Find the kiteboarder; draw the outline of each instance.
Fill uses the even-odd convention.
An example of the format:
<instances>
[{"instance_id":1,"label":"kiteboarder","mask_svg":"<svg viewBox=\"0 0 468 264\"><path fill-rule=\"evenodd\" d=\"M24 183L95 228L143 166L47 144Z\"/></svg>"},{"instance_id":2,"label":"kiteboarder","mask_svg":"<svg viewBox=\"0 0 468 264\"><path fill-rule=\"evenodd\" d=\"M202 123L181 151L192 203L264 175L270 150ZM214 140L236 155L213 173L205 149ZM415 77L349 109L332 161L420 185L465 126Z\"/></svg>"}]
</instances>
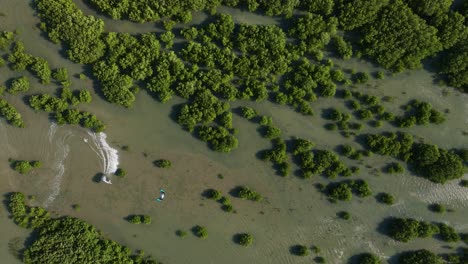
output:
<instances>
[{"instance_id":1,"label":"kiteboarder","mask_svg":"<svg viewBox=\"0 0 468 264\"><path fill-rule=\"evenodd\" d=\"M105 175L103 175L101 179L102 181L103 182L107 184L112 184L110 178Z\"/></svg>"}]
</instances>

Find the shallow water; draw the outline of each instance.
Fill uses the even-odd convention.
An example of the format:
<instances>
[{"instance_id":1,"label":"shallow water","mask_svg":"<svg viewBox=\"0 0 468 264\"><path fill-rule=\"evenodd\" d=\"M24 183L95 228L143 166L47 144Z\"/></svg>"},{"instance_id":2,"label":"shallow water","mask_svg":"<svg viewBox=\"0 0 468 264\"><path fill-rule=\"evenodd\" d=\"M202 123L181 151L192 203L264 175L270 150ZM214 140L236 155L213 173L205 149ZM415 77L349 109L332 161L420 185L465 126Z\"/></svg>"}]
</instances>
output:
<instances>
[{"instance_id":1,"label":"shallow water","mask_svg":"<svg viewBox=\"0 0 468 264\"><path fill-rule=\"evenodd\" d=\"M387 258L403 250L425 248L440 252L450 252L443 244L434 239L416 240L409 243L398 243L375 231L383 218L390 216L414 217L419 219L449 222L458 232L468 232L466 209L468 205L468 190L457 185L458 181L442 186L408 174L394 175L372 172L388 163L390 159L375 155L362 161L359 177L368 181L374 193L388 192L398 197L394 206L379 205L373 197L332 204L312 186L317 182L328 183L327 179L317 177L310 180L303 180L293 176L286 178L278 177L269 164L258 160L255 155L260 150L270 147L270 142L259 136L256 125L235 115L234 126L238 128L239 148L228 154L211 152L205 144L181 129L170 117L172 107L182 101L175 99L166 104L157 102L143 91L138 96L134 108L126 109L105 102L95 94L90 81L73 78L72 89L84 88L93 91L93 102L80 108L94 113L107 124L106 141L117 153L119 165L129 173L124 179L111 175L112 185L97 183L95 174L113 170L116 163L102 149L102 144L95 140L98 136L78 127L52 125L44 113L36 113L24 104L20 97L5 96L23 115L27 129L13 128L0 120L0 192L20 191L37 197L31 204L45 206L53 212L80 217L95 225L108 237L135 249L141 249L166 263L310 263L315 256L297 257L289 254L289 248L296 244L319 246L328 263L343 263L354 254L368 251ZM452 90L444 96L441 87L434 85L430 73L420 70L388 77L384 80L372 80L366 85L354 89L380 96L394 96L395 103L382 103L393 112L398 113L400 105L413 98L430 102L438 110L450 109L446 122L440 126L428 125L405 130L445 148L468 147L468 139L461 133L468 130L468 97ZM320 117L321 109L333 106L346 111L342 99L321 99L313 104L315 115L311 117L301 116L288 107L268 103L236 102L233 106L244 105L253 106L262 114L273 116L273 122L282 129L284 138L296 136L313 140L319 149L329 149L346 142L360 149L358 144L334 131L327 131L322 126L327 122ZM71 63L60 55L60 49L45 39L34 25L39 22L26 1L0 0L1 11L7 15L0 18L2 29L9 30L19 29L28 52L45 57L53 67L68 67L70 75L82 72L82 66ZM27 232L12 223L3 207L0 211L0 256L9 263L16 263L8 248L10 242L27 237ZM224 213L216 202L202 198L201 193L207 188L215 188L231 198L236 213ZM26 175L20 175L10 169L7 159L11 158L41 160L44 166ZM228 195L229 191L237 185L248 185L266 198L260 203L239 200ZM145 32L156 30L153 23L111 22L107 18L106 29L133 32ZM190 234L182 239L174 235L177 229L188 230L196 224L207 226L208 238L202 241ZM153 217L153 224L146 226L128 224L123 218L130 214L147 214ZM336 61L342 67L371 72L376 70L372 65L358 60ZM245 248L232 243L233 235L242 232L252 233L255 240L251 247ZM431 213L427 208L427 203L439 202L454 210L441 215ZM259 16L236 10L237 22L260 23ZM159 169L153 166L152 161L161 158L172 160L172 169ZM24 73L13 73L5 67L0 69L3 81ZM47 91L53 92L55 88L34 83L32 93ZM165 188L167 195L163 203L153 202L160 188ZM348 221L337 219L336 213L343 210L349 211L353 217ZM86 13L95 14L81 2L76 2ZM386 123L379 131L395 130ZM82 209L76 212L70 207L78 203ZM377 130L366 125L363 133ZM353 164L351 160L343 158L345 164ZM127 152L120 148L125 145L130 146ZM222 174L225 179L218 179L217 174ZM203 20L204 14L194 20Z\"/></svg>"}]
</instances>

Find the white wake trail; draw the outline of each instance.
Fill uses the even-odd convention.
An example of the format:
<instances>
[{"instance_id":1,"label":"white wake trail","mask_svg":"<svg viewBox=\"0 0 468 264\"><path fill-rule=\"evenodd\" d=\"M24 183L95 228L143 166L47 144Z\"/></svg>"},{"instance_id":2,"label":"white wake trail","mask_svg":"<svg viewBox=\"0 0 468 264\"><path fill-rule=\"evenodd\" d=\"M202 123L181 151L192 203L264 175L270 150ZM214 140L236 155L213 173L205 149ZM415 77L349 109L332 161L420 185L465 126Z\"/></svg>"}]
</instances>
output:
<instances>
[{"instance_id":1,"label":"white wake trail","mask_svg":"<svg viewBox=\"0 0 468 264\"><path fill-rule=\"evenodd\" d=\"M94 146L95 144L96 148L92 146L92 144L88 144L101 160L102 162L103 171L102 171L105 175L109 175L114 173L118 169L119 161L118 151L110 146L106 140L107 136L104 132L97 133L87 132L91 138Z\"/></svg>"},{"instance_id":2,"label":"white wake trail","mask_svg":"<svg viewBox=\"0 0 468 264\"><path fill-rule=\"evenodd\" d=\"M54 177L52 181L52 190L44 203L44 207L47 207L53 202L60 192L61 186L62 181L65 170L65 166L64 164L70 150L69 145L65 142L72 136L72 132L68 132L67 134L55 142L57 146L57 150L55 153L54 161L53 165L53 169L55 173ZM56 133L57 129L57 125L54 123L52 123L49 129L48 135L49 137L49 141L52 145L53 139Z\"/></svg>"}]
</instances>

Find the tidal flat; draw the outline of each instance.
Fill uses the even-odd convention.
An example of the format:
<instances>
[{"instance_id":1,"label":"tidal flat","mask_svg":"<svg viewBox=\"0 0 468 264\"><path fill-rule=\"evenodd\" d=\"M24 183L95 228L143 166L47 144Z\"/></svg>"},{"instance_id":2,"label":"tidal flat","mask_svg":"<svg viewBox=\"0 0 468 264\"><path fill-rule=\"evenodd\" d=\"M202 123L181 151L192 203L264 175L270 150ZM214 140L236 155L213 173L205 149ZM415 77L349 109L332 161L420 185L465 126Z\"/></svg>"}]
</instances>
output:
<instances>
[{"instance_id":1,"label":"tidal flat","mask_svg":"<svg viewBox=\"0 0 468 264\"><path fill-rule=\"evenodd\" d=\"M27 52L45 58L54 67L67 67L72 80L71 89L88 89L94 100L81 108L94 114L106 122L105 138L82 127L52 123L47 113L35 111L25 104L22 97L5 94L4 98L18 109L28 127L16 129L0 119L0 193L19 192L35 196L30 204L43 207L57 215L69 215L85 220L103 232L104 236L133 249L139 249L165 263L311 263L316 254L301 258L290 253L290 248L297 244L319 247L327 263L346 263L351 256L369 251L386 261L399 252L424 248L437 253L453 252L445 243L435 239L417 239L407 243L397 242L377 230L382 220L389 217L407 217L450 224L459 233L467 233L468 189L460 186L458 179L442 185L414 175L408 170L399 174L385 174L381 169L395 158L375 154L358 161L339 156L345 164L359 166L360 172L350 177L367 180L372 190L373 196L362 198L355 196L351 201L332 203L315 187L317 183L327 184L330 180L319 175L304 180L293 173L288 177L280 177L269 163L258 158L258 152L271 147L270 140L261 137L257 124L233 114L233 126L238 129L239 147L228 153L216 153L174 122L173 110L184 101L178 97L162 104L144 89L136 95L136 103L129 109L109 103L99 94L93 81L76 77L86 68L65 59L62 48L49 41L37 27L39 21L28 1L0 0L0 30L19 31L18 38L23 41ZM394 100L381 103L386 109L396 114L404 113L400 107L412 99L428 102L445 116L445 123L398 129L386 122L376 129L365 122L360 134L400 130L445 149L468 148L468 95L451 88L435 84L432 72L421 69L386 76L384 80L372 79L348 89L380 97L389 96ZM322 117L322 112L331 107L350 112L341 98L320 98L311 104L315 114L311 116L301 115L290 107L266 101L260 102L241 100L231 103L233 109L240 106L252 106L259 114L271 116L285 139L296 137L310 140L315 143L314 149L336 150L339 144L349 144L360 150L361 144L323 127L329 122ZM7 263L21 263L12 253L30 234L10 221L5 202L0 212L0 258ZM161 32L161 27L153 23L117 22L97 13L80 0L75 2L81 10L105 20L106 30L132 33ZM339 68L372 73L382 69L364 60L354 58L344 61L328 54ZM26 74L32 81L28 95L46 92L53 93L52 87L40 84L30 73L18 73L2 67L0 73L2 82ZM10 168L9 158L42 161L42 167L22 176ZM219 203L202 197L203 191L212 187L230 198L235 212L224 212ZM250 186L264 197L260 202L241 200L230 195L231 190L240 185ZM230 13L239 22L256 24L259 16L228 8L219 8L220 12ZM99 182L98 173L111 172L117 164L128 172L125 177L111 176L112 186ZM153 217L152 225L132 225L124 219L129 214L144 214ZM233 242L233 235L245 231L253 235L255 243L246 248ZM390 206L379 203L374 196L382 191L395 195L396 202ZM207 227L209 236L202 240L192 235L189 229L198 224ZM452 210L441 215L431 212L426 208L433 203L439 203ZM153 160L166 159L173 163L170 169L155 168ZM154 202L162 187L167 193L164 202ZM346 221L336 216L339 211L348 211L352 217ZM179 238L175 232L180 229L190 233L186 238ZM194 14L194 23L205 19L206 14ZM262 16L261 24L275 23L272 18ZM75 203L81 206L79 211L72 208Z\"/></svg>"}]
</instances>

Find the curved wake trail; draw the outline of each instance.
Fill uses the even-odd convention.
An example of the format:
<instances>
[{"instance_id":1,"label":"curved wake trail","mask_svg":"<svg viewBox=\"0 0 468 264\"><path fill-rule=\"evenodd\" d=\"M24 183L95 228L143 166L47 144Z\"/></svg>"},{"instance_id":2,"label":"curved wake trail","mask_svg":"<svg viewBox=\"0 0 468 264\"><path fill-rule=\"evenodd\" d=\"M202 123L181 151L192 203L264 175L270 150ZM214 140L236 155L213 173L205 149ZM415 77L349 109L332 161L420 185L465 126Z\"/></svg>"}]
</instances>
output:
<instances>
[{"instance_id":1,"label":"curved wake trail","mask_svg":"<svg viewBox=\"0 0 468 264\"><path fill-rule=\"evenodd\" d=\"M107 136L104 132L97 133L93 133L88 131L89 136L91 137L92 141L96 147L96 148L89 144L88 144L91 148L97 155L101 159L103 168L103 173L108 176L115 172L118 168L119 162L119 158L117 149L112 148L106 141Z\"/></svg>"},{"instance_id":2,"label":"curved wake trail","mask_svg":"<svg viewBox=\"0 0 468 264\"><path fill-rule=\"evenodd\" d=\"M70 149L69 145L66 143L71 136L73 136L72 132L67 132L65 135L58 138L56 137L58 126L54 122L50 126L48 134L48 139L50 144L55 144L56 148L53 164L53 170L55 174L52 180L52 184L51 185L52 189L44 203L43 206L47 208L56 198L59 194L61 189L61 185L65 171L65 161L68 156ZM109 175L115 172L118 168L119 160L118 151L110 146L106 141L107 135L104 133L93 133L88 131L92 143L88 143L91 149L95 152L102 162L103 172L104 174Z\"/></svg>"},{"instance_id":3,"label":"curved wake trail","mask_svg":"<svg viewBox=\"0 0 468 264\"><path fill-rule=\"evenodd\" d=\"M44 203L44 207L47 207L53 202L60 192L61 184L65 170L64 163L68 155L70 150L69 145L65 143L73 134L69 132L59 139L55 141L56 147L57 145L57 150L55 154L53 165L53 169L55 173L54 177L52 181L52 190ZM51 144L53 144L53 140L57 130L57 125L54 123L52 123L49 129L48 137Z\"/></svg>"}]
</instances>

